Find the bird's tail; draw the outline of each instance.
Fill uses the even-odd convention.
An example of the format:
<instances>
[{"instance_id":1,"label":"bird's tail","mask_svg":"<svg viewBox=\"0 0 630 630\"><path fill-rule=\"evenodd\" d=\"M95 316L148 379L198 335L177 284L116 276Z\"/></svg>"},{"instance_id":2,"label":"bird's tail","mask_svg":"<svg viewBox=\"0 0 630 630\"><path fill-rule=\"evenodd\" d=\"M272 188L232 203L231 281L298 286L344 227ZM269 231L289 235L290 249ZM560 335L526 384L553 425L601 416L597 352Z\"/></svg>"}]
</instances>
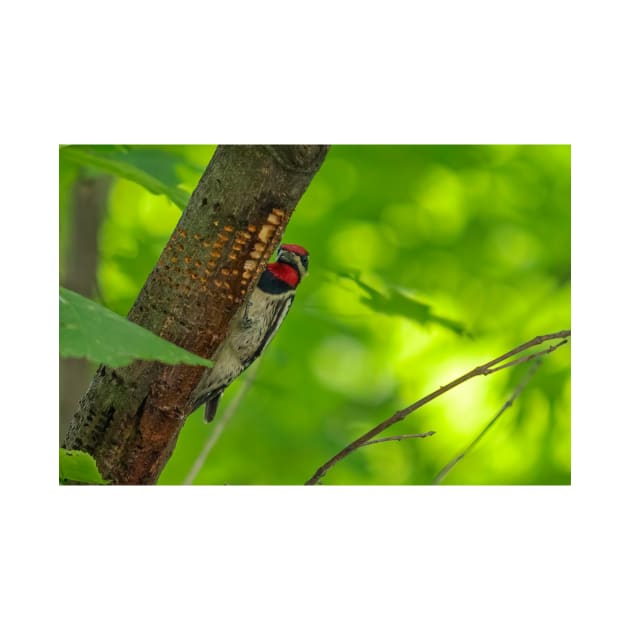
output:
<instances>
[{"instance_id":1,"label":"bird's tail","mask_svg":"<svg viewBox=\"0 0 630 630\"><path fill-rule=\"evenodd\" d=\"M199 407L205 403L204 420L207 423L211 422L214 418L216 414L219 402L222 396L224 389L221 389L205 394L196 399L191 408L190 413L194 412Z\"/></svg>"},{"instance_id":2,"label":"bird's tail","mask_svg":"<svg viewBox=\"0 0 630 630\"><path fill-rule=\"evenodd\" d=\"M223 393L223 390L221 390L215 395L206 401L206 404L204 414L204 421L207 423L211 422L215 417L220 399Z\"/></svg>"}]
</instances>

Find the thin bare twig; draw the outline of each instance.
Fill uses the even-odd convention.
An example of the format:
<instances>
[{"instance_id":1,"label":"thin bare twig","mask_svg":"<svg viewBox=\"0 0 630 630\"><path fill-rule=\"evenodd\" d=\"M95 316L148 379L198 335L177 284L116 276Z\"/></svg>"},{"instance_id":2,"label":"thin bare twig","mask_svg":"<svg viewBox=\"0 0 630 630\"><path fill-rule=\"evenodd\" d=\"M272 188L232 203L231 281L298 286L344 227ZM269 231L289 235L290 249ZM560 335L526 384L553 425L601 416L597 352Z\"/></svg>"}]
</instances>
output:
<instances>
[{"instance_id":1,"label":"thin bare twig","mask_svg":"<svg viewBox=\"0 0 630 630\"><path fill-rule=\"evenodd\" d=\"M468 447L442 468L433 481L433 485L439 484L459 461L460 461L471 451L505 411L513 404L515 400L523 391L539 368L542 362L542 356L539 356L537 360L519 383L510 397L483 429L468 446ZM557 344L557 347L563 344ZM541 355L545 353L537 353Z\"/></svg>"},{"instance_id":2,"label":"thin bare twig","mask_svg":"<svg viewBox=\"0 0 630 630\"><path fill-rule=\"evenodd\" d=\"M208 438L202 450L194 462L182 485L192 485L197 476L204 465L210 452L217 442L227 424L232 418L245 395L252 384L260 363L256 363L247 371L240 388L220 418L215 423L213 429Z\"/></svg>"},{"instance_id":3,"label":"thin bare twig","mask_svg":"<svg viewBox=\"0 0 630 630\"><path fill-rule=\"evenodd\" d=\"M389 441L399 441L404 439L417 438L422 438L429 437L435 434L435 431L429 431L424 433L409 434L387 437L369 441L361 444L360 447L384 442Z\"/></svg>"},{"instance_id":4,"label":"thin bare twig","mask_svg":"<svg viewBox=\"0 0 630 630\"><path fill-rule=\"evenodd\" d=\"M553 339L565 339L571 336L571 330L565 330L554 333L538 336L527 342L482 365L477 367L444 386L438 389L404 409L400 410L384 421L352 442L321 466L310 479L306 481L305 485L315 485L320 481L330 468L390 426L404 419L411 413L464 382L476 376L488 374L489 369L528 349ZM545 352L551 352L560 345L552 346Z\"/></svg>"},{"instance_id":5,"label":"thin bare twig","mask_svg":"<svg viewBox=\"0 0 630 630\"><path fill-rule=\"evenodd\" d=\"M506 368L521 364L532 360L538 357L541 357L553 351L557 348L567 343L567 338L559 343L551 346L545 350L530 354L501 365L495 368L486 370L483 375L488 375Z\"/></svg>"}]
</instances>

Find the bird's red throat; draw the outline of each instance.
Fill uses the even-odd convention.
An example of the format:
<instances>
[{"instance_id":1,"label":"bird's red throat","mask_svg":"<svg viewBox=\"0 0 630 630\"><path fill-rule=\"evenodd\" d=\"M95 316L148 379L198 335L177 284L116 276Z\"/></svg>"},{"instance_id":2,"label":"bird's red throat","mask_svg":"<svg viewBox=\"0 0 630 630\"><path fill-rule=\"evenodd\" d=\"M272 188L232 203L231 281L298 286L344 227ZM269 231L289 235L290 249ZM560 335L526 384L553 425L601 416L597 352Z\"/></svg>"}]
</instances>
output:
<instances>
[{"instance_id":1,"label":"bird's red throat","mask_svg":"<svg viewBox=\"0 0 630 630\"><path fill-rule=\"evenodd\" d=\"M277 278L290 286L290 287L295 288L299 284L300 278L298 271L295 268L288 264L280 262L275 262L267 265L267 269Z\"/></svg>"}]
</instances>

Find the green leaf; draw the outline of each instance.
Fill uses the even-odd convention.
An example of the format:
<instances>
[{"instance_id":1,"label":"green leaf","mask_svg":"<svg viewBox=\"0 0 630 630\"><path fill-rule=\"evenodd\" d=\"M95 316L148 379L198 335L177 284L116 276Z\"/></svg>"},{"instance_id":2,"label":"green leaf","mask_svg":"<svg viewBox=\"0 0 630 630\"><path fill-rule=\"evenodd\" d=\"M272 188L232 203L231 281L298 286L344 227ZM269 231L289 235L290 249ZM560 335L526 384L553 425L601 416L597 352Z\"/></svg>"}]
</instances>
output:
<instances>
[{"instance_id":1,"label":"green leaf","mask_svg":"<svg viewBox=\"0 0 630 630\"><path fill-rule=\"evenodd\" d=\"M212 366L212 362L187 351L92 301L64 287L60 287L60 352L62 356L84 357L92 361L114 367L126 365L137 359L159 361L169 364L180 364Z\"/></svg>"},{"instance_id":2,"label":"green leaf","mask_svg":"<svg viewBox=\"0 0 630 630\"><path fill-rule=\"evenodd\" d=\"M77 450L68 450L61 448L59 450L59 480L62 485L69 481L82 482L80 483L104 485L110 483L103 479L92 456L85 452Z\"/></svg>"},{"instance_id":3,"label":"green leaf","mask_svg":"<svg viewBox=\"0 0 630 630\"><path fill-rule=\"evenodd\" d=\"M180 154L162 150L158 147L141 147L109 146L105 145L99 146L70 145L60 148L66 158L70 159L80 164L94 167L135 182L155 194L162 194L166 196L181 209L185 209L190 195L180 188L181 180L177 173L178 167L191 167Z\"/></svg>"}]
</instances>

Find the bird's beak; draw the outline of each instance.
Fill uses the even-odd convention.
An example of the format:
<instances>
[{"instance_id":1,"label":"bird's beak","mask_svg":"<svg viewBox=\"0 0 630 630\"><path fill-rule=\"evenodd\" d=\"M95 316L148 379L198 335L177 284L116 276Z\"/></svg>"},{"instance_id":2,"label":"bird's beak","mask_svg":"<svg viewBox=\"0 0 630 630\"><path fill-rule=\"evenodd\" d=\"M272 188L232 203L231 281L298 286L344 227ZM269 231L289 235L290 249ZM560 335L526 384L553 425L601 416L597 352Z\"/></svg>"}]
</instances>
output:
<instances>
[{"instance_id":1,"label":"bird's beak","mask_svg":"<svg viewBox=\"0 0 630 630\"><path fill-rule=\"evenodd\" d=\"M291 254L285 250L280 250L278 256L277 260L281 262L286 262L291 261Z\"/></svg>"}]
</instances>

